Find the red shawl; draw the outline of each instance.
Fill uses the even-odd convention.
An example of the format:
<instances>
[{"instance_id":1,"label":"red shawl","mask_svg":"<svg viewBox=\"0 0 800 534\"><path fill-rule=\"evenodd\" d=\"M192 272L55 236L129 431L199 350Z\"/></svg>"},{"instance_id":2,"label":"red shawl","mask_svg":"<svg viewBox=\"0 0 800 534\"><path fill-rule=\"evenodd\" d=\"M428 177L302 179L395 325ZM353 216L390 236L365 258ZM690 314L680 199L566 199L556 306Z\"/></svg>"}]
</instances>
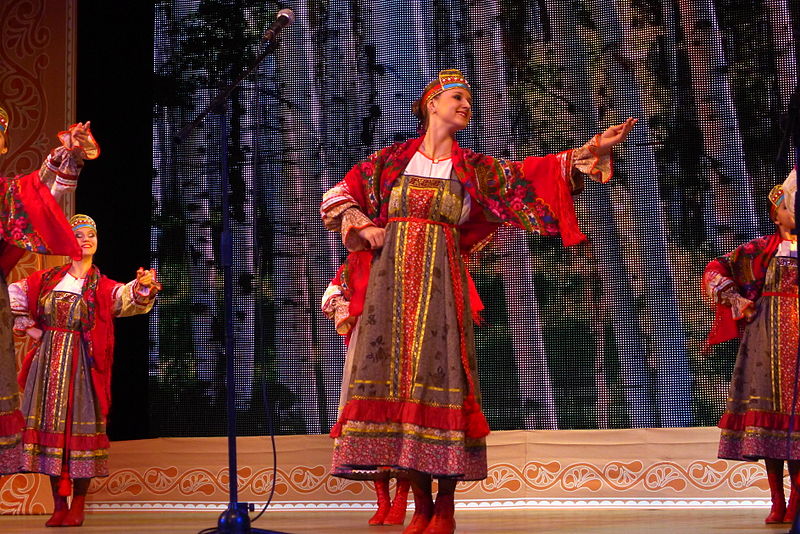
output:
<instances>
[{"instance_id":1,"label":"red shawl","mask_svg":"<svg viewBox=\"0 0 800 534\"><path fill-rule=\"evenodd\" d=\"M58 204L46 186L40 182L38 171L11 179L0 179L0 269L6 277L26 249L41 254L68 255L74 259L80 259L81 253L67 220Z\"/></svg>"},{"instance_id":2,"label":"red shawl","mask_svg":"<svg viewBox=\"0 0 800 534\"><path fill-rule=\"evenodd\" d=\"M560 158L556 155L526 158L522 163L497 159L462 148L454 140L452 150L454 172L474 201L469 220L460 227L460 249L465 256L488 239L502 223L547 235L561 235L565 245L570 246L586 240L586 236L580 232L570 190L562 175L572 171L563 167L570 164L569 158ZM393 186L423 142L424 136L381 149L351 169L344 178L348 190L363 212L379 227L385 227L388 219L389 198ZM372 251L357 251L349 254L343 277L352 291L350 306L351 315L359 316L363 309L372 256ZM470 277L469 282L470 301L476 313L483 307ZM487 221L487 213L502 222Z\"/></svg>"},{"instance_id":3,"label":"red shawl","mask_svg":"<svg viewBox=\"0 0 800 534\"><path fill-rule=\"evenodd\" d=\"M81 325L81 336L87 350L92 382L103 417L107 417L111 402L111 375L114 352L113 300L112 293L118 283L102 275L96 266L92 266L84 282L83 298L87 304L87 314ZM27 278L27 298L30 315L38 323L42 317L44 297L50 293L65 275L70 265L62 266L36 272ZM38 342L25 357L19 375L19 386L24 388L34 354L39 348Z\"/></svg>"}]
</instances>

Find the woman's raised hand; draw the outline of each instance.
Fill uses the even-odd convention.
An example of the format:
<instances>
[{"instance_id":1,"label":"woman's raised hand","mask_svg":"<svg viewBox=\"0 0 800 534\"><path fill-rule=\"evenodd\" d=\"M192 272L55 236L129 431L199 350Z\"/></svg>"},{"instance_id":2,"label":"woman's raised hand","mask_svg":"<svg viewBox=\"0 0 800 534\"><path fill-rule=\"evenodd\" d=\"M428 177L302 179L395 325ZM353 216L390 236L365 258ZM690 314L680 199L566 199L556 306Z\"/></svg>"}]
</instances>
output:
<instances>
[{"instance_id":1,"label":"woman's raised hand","mask_svg":"<svg viewBox=\"0 0 800 534\"><path fill-rule=\"evenodd\" d=\"M85 147L90 144L90 139L89 135L90 127L90 120L85 123L76 123L69 131L72 143L72 147Z\"/></svg>"},{"instance_id":2,"label":"woman's raised hand","mask_svg":"<svg viewBox=\"0 0 800 534\"><path fill-rule=\"evenodd\" d=\"M136 275L136 279L139 284L145 287L149 288L153 288L157 290L161 290L161 284L158 282L156 269L152 269L146 270L140 267L137 271Z\"/></svg>"},{"instance_id":3,"label":"woman's raised hand","mask_svg":"<svg viewBox=\"0 0 800 534\"><path fill-rule=\"evenodd\" d=\"M83 152L83 158L91 160L97 158L100 153L100 149L91 131L91 124L88 120L86 123L78 123L73 125L66 131L60 132L58 136L63 146L70 150L78 148Z\"/></svg>"},{"instance_id":4,"label":"woman's raised hand","mask_svg":"<svg viewBox=\"0 0 800 534\"><path fill-rule=\"evenodd\" d=\"M639 119L635 118L628 118L625 122L608 128L597 137L597 149L602 154L606 154L610 152L614 146L623 142Z\"/></svg>"}]
</instances>

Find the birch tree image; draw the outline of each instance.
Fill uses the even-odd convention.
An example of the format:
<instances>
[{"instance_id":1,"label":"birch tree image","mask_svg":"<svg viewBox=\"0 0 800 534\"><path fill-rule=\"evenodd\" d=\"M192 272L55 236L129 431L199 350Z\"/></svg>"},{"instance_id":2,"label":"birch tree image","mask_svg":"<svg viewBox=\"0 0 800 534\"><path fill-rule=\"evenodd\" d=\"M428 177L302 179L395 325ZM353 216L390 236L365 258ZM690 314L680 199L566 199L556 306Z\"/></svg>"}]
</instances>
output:
<instances>
[{"instance_id":1,"label":"birch tree image","mask_svg":"<svg viewBox=\"0 0 800 534\"><path fill-rule=\"evenodd\" d=\"M524 234L505 228L498 232L494 245L500 260L499 266L508 314L509 331L517 373L520 414L525 429L552 429L558 426L547 358L542 337L540 316L531 274L529 249ZM484 2L483 8L468 10L470 27L474 29L472 40L474 67L474 100L476 104L476 150L497 156L516 159L518 155L508 134L507 126L510 122L507 111L509 107L506 78L507 67L504 61L501 28L497 23L500 19L499 1ZM480 111L483 104L486 112ZM489 102L493 106L489 112Z\"/></svg>"},{"instance_id":2,"label":"birch tree image","mask_svg":"<svg viewBox=\"0 0 800 534\"><path fill-rule=\"evenodd\" d=\"M608 186L588 184L587 189L578 199L579 205L590 204L596 208L581 219L585 222L592 253L581 259L585 262L592 260L601 282L601 295L599 299L599 318L602 324L608 324L613 335L613 345L621 370L617 386L623 391L628 424L633 427L644 427L656 425L657 421L647 357L645 340L635 306L629 272L624 260L619 233L612 209L612 197ZM586 137L600 129L591 93L592 87L584 82L591 76L587 59L587 28L577 22L575 13L559 2L547 2L547 9L553 38L562 56L567 58L564 92L577 111L573 116L574 127ZM610 365L607 361L605 337L600 337L596 352L598 403L597 412L598 424L612 420L610 395L605 390L613 379L609 374ZM593 329L599 337L607 328L596 324Z\"/></svg>"},{"instance_id":3,"label":"birch tree image","mask_svg":"<svg viewBox=\"0 0 800 534\"><path fill-rule=\"evenodd\" d=\"M174 146L173 135L180 126L191 120L192 113L178 102L180 98L176 95L170 103L178 109L165 106L160 109L160 120L155 122L154 155L158 178L154 183L154 188L160 185L156 216L162 224L156 251L166 263L177 263L183 266L171 280L169 269L162 271L166 275L165 282L171 286L180 289L176 297L166 296L164 308L174 310L162 316L157 309L154 320L164 322L161 336L188 331L190 343L181 350L181 356L194 355L194 367L190 373L193 385L187 385L200 402L209 405L218 393L213 380L218 374L218 361L222 350L217 328L215 291L216 281L214 242L211 221L211 186L216 169L213 157L206 149L207 129L200 127L180 146ZM172 45L179 48L178 38L182 21L196 10L197 3L186 3L172 10L162 5L157 17L168 29ZM169 50L157 50L155 61L157 72L168 73L175 70ZM176 378L176 367L180 365L177 361L161 368L155 376L167 385ZM167 161L181 158L189 172L179 175ZM206 76L205 70L195 64L192 76ZM200 91L199 98L210 98L210 91ZM185 248L174 248L177 243L185 244ZM187 195L181 199L181 191L185 191Z\"/></svg>"},{"instance_id":4,"label":"birch tree image","mask_svg":"<svg viewBox=\"0 0 800 534\"><path fill-rule=\"evenodd\" d=\"M791 15L787 2L766 2L755 4L733 2L725 0L717 8L721 36L724 46L730 89L739 126L745 164L752 181L759 235L772 232L773 224L766 215L764 199L773 185L782 182L789 170L786 160L776 167L777 151L782 137L781 118L788 111L789 99L797 84L797 60L791 57L795 39L791 31ZM767 150L756 148L759 143L767 143Z\"/></svg>"},{"instance_id":5,"label":"birch tree image","mask_svg":"<svg viewBox=\"0 0 800 534\"><path fill-rule=\"evenodd\" d=\"M158 208L163 225L158 251L169 258L169 263L182 262L181 276L171 286L179 289L176 315L157 315L158 320L179 328L165 331L168 337L187 329L191 332L191 346L183 356L195 365L188 374L193 384L187 382L185 396L194 398L200 406L212 408L205 413L213 421L206 428L221 428L225 422L216 416L224 407L222 400L225 384L222 332L224 317L221 305L221 278L218 274L217 236L220 212L220 148L223 141L217 116L213 114L179 145L174 146L173 135L199 113L191 103L194 98L204 103L216 96L220 87L243 69L248 57L246 48L234 62L229 54L247 40L248 24L244 10L225 17L209 0L171 4L164 2L158 5L157 13L169 28L172 49L155 54L160 98L166 102L158 122L155 161L158 170L175 171L175 161L183 162L185 175L164 173L153 184L162 186L157 195L166 200ZM258 109L239 98L252 99L256 91L251 82L246 83L232 98L232 112L224 114L230 131L230 172L233 238L241 258L233 263L234 312L232 317L237 375L237 408L249 409L254 378L254 297L252 289L253 267L253 228L248 216L253 212L253 168L248 156L254 143L255 126L246 110ZM220 36L206 30L226 26L231 43L209 45ZM189 314L185 323L177 322L183 312ZM183 232L176 236L177 227Z\"/></svg>"},{"instance_id":6,"label":"birch tree image","mask_svg":"<svg viewBox=\"0 0 800 534\"><path fill-rule=\"evenodd\" d=\"M780 116L796 83L797 44L790 25L799 13L789 0L739 2L732 0L540 0L392 0L291 2L297 20L280 34L281 45L235 93L228 114L234 244L234 320L238 406L242 433L264 433L264 409L276 416L277 433L326 433L335 420L345 348L329 321L319 313L319 297L346 254L339 235L324 230L318 216L320 195L375 149L418 135L409 106L439 69L459 67L473 84L473 121L459 136L461 146L511 160L577 147L605 127L633 115L641 119L624 146L615 151L615 179L607 185L589 183L574 204L589 244L566 250L555 239L505 230L469 265L486 307L483 325L475 329L486 411L494 429L658 427L714 423L722 408L735 346L704 357L700 352L711 318L696 285L707 260L770 228L763 197L790 162L775 162ZM224 367L221 278L218 249L221 138L218 122L211 116L180 146L170 139L259 49L259 36L273 20L279 5L248 0L158 0L155 13L153 140L153 254L165 287L151 318L150 370L155 431L173 435L223 434ZM261 391L266 384L271 394L266 406Z\"/></svg>"},{"instance_id":7,"label":"birch tree image","mask_svg":"<svg viewBox=\"0 0 800 534\"><path fill-rule=\"evenodd\" d=\"M317 33L319 62L315 69L319 72L320 102L324 127L320 141L321 154L324 163L321 167L319 191L325 191L341 179L354 163L364 156L361 139L369 121L361 118L370 117L374 103L367 79L362 73L369 68L360 47L364 24L358 9L354 4L343 2L327 2L320 13L320 27ZM328 408L323 430L328 430L335 422L339 400L343 365L346 348L343 342L335 333L330 321L318 314L315 318L319 329L315 334L321 349L318 353L318 364L329 363L323 372L324 380L325 404ZM342 247L340 238L336 233L323 231L321 236L315 233L320 240L313 256L321 282L331 279L339 266ZM324 287L318 282L311 298L318 298ZM353 128L360 123L362 128ZM322 228L314 228L318 233ZM321 365L316 366L322 372Z\"/></svg>"},{"instance_id":8,"label":"birch tree image","mask_svg":"<svg viewBox=\"0 0 800 534\"><path fill-rule=\"evenodd\" d=\"M376 65L380 68L381 74L372 78L376 95L394 95L398 105L380 107L380 120L375 123L375 132L371 149L373 150L416 135L416 121L410 112L410 103L417 97L417 93L432 76L433 69L429 52L430 46L428 40L430 27L427 22L430 16L429 3L425 0L411 0L407 2L371 2L362 6L365 27L366 45L373 51ZM395 24L397 20L406 21L401 28Z\"/></svg>"},{"instance_id":9,"label":"birch tree image","mask_svg":"<svg viewBox=\"0 0 800 534\"><path fill-rule=\"evenodd\" d=\"M726 61L720 36L713 0L686 0L677 3L680 15L688 59L690 66L694 101L703 137L703 147L706 158L705 179L709 186L709 192L706 198L706 231L715 253L720 254L755 236L756 223L751 181L744 163L739 127L728 81Z\"/></svg>"},{"instance_id":10,"label":"birch tree image","mask_svg":"<svg viewBox=\"0 0 800 534\"><path fill-rule=\"evenodd\" d=\"M791 20L792 20L788 0L764 0L763 5L768 18L774 53L774 61L777 71L784 75L777 77L778 93L778 108L783 111L788 109L789 100L798 82L797 71L797 60L794 54L796 44L792 33Z\"/></svg>"},{"instance_id":11,"label":"birch tree image","mask_svg":"<svg viewBox=\"0 0 800 534\"><path fill-rule=\"evenodd\" d=\"M280 140L275 139L280 147L282 172L272 177L271 187L276 193L274 211L267 216L274 221L274 241L272 246L275 300L275 353L290 356L278 359L278 379L293 395L297 402L292 404L295 419L302 420L306 433L320 433L329 423L325 399L325 379L316 367L324 351L314 333L324 318L309 312L317 309L320 295L324 289L322 271L314 265L315 257L331 257L321 225L310 225L316 214L313 208L322 193L322 140L323 136L318 85L315 75L317 61L307 6L299 2L287 53L277 57L277 73L297 68L303 76L287 77L278 94L280 102ZM313 176L319 181L309 183L305 168L313 163Z\"/></svg>"},{"instance_id":12,"label":"birch tree image","mask_svg":"<svg viewBox=\"0 0 800 534\"><path fill-rule=\"evenodd\" d=\"M616 166L618 173L624 176L635 197L630 199L631 225L626 241L634 245L635 251L628 254L634 258L641 276L642 292L636 297L641 303L641 320L648 335L646 348L655 373L656 402L661 426L686 426L691 424L691 382L685 343L678 313L673 279L667 254L668 245L656 181L651 178L657 176L654 154L649 139L649 129L645 121L640 121L630 137ZM613 101L613 111L624 117L631 116L645 118L647 114L642 104L636 73L631 66L634 62L625 61L625 29L613 1L595 0L587 5L597 23L598 32L606 54L603 69L605 87Z\"/></svg>"}]
</instances>

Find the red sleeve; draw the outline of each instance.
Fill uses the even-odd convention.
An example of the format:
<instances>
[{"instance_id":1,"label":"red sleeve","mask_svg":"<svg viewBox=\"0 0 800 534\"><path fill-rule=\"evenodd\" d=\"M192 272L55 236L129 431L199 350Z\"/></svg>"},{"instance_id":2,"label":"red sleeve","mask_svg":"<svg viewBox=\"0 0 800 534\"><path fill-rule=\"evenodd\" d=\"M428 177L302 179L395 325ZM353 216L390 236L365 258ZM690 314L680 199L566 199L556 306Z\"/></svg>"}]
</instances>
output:
<instances>
[{"instance_id":1,"label":"red sleeve","mask_svg":"<svg viewBox=\"0 0 800 534\"><path fill-rule=\"evenodd\" d=\"M65 255L75 259L80 259L81 253L68 222L62 210L45 185L41 183L37 172L26 175L0 181L0 235L4 242L36 253L45 254ZM10 268L7 261L0 261L3 268Z\"/></svg>"},{"instance_id":2,"label":"red sleeve","mask_svg":"<svg viewBox=\"0 0 800 534\"><path fill-rule=\"evenodd\" d=\"M544 157L527 157L523 162L523 169L526 180L532 184L535 192L550 208L558 223L559 230L564 246L570 246L583 242L588 238L580 231L571 192L564 176L570 176L572 171L569 157L559 157L555 155L549 155Z\"/></svg>"}]
</instances>

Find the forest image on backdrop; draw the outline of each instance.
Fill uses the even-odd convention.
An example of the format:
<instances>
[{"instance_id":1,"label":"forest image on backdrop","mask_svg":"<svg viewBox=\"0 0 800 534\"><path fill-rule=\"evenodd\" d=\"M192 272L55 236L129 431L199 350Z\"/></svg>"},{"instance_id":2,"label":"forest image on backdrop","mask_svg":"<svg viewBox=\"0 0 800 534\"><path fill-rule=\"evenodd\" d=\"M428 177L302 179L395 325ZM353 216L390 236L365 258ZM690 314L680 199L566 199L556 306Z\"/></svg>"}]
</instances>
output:
<instances>
[{"instance_id":1,"label":"forest image on backdrop","mask_svg":"<svg viewBox=\"0 0 800 534\"><path fill-rule=\"evenodd\" d=\"M318 212L321 195L354 164L378 148L417 135L409 105L441 68L460 68L473 85L473 121L458 137L460 145L498 157L516 159L578 147L599 131L630 116L641 119L615 158L615 178L607 185L590 184L574 201L589 243L565 250L557 238L535 236L505 227L469 264L486 309L476 335L484 409L492 429L608 428L715 425L722 411L736 351L735 342L703 352L713 313L699 290L705 263L745 241L775 231L767 215L767 193L795 164L789 156L778 159L782 118L797 81L799 3L788 0L330 0L271 3L260 0L158 0L155 13L153 153L154 157L152 250L165 290L150 319L150 423L156 435L219 435L225 432L222 276L218 261L221 130L213 115L180 146L172 136L259 53L259 38L279 8L291 7L297 20L282 33L280 47L233 94L228 115L234 251L234 322L239 424L242 435L268 432L267 404L278 433L326 433L335 420L345 348L318 306L323 291L346 253L339 236L323 229Z\"/></svg>"}]
</instances>

